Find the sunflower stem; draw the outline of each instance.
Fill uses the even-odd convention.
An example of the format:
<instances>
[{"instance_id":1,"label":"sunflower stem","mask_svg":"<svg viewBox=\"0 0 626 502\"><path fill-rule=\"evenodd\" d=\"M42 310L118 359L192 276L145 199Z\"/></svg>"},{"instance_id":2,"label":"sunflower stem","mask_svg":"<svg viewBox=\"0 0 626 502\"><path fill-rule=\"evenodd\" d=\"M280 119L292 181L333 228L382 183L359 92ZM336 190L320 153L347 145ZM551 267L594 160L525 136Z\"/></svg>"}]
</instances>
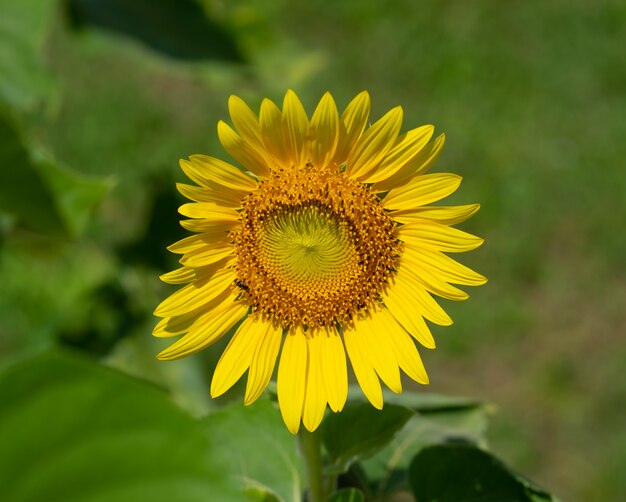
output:
<instances>
[{"instance_id":1,"label":"sunflower stem","mask_svg":"<svg viewBox=\"0 0 626 502\"><path fill-rule=\"evenodd\" d=\"M298 435L300 440L300 446L305 462L308 481L308 502L324 502L325 498L325 493L323 480L321 446L321 439L318 431L312 432L301 430Z\"/></svg>"}]
</instances>

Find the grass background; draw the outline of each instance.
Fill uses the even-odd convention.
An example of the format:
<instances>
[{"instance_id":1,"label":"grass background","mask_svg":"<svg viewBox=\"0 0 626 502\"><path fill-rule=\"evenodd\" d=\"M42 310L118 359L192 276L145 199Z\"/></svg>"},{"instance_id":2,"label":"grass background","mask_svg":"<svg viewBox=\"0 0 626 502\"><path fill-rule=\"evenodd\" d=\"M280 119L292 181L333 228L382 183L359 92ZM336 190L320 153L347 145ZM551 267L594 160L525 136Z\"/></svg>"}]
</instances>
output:
<instances>
[{"instance_id":1,"label":"grass background","mask_svg":"<svg viewBox=\"0 0 626 502\"><path fill-rule=\"evenodd\" d=\"M265 95L280 101L286 88L296 89L309 111L325 90L332 91L340 107L363 88L371 92L374 118L399 103L404 107L406 128L431 122L448 136L445 150L434 170L459 173L466 179L451 203L482 203L482 211L462 227L487 238L483 248L461 259L491 279L465 303L444 305L456 322L451 328L434 329L439 349L422 353L431 377L430 391L479 397L497 404L490 431L490 445L501 457L566 500L618 500L626 491L626 428L624 424L626 343L626 141L626 7L622 2L581 0L514 3L491 1L369 1L319 2L206 1L201 5L220 31L210 59L186 60L162 54L137 39L137 33L118 34L89 26L76 30L69 25L64 4L48 3L45 11L35 3L3 0L5 34L27 29L26 44L5 45L0 59L11 71L0 74L0 93L27 140L82 176L105 178L111 186L81 235L72 239L53 238L21 229L15 217L2 217L0 358L5 362L54 344L70 345L134 374L160 381L175 390L178 400L197 410L206 408L207 367L220 350L168 365L151 360L161 344L150 339L152 307L169 292L155 277L175 264L163 248L186 233L177 226L175 180L182 180L176 160L197 152L227 157L217 142L216 122L227 117L227 96L236 92L256 107ZM31 64L14 48L29 46L37 50ZM161 38L186 37L174 27Z\"/></svg>"}]
</instances>

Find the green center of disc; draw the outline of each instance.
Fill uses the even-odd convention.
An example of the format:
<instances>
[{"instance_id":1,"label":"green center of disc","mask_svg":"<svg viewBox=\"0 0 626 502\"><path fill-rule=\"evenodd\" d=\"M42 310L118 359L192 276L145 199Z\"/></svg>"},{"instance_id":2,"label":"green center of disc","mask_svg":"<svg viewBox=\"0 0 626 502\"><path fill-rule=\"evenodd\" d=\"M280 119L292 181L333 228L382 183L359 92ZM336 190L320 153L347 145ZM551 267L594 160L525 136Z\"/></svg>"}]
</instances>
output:
<instances>
[{"instance_id":1,"label":"green center of disc","mask_svg":"<svg viewBox=\"0 0 626 502\"><path fill-rule=\"evenodd\" d=\"M306 283L313 287L315 283L325 283L339 281L355 264L356 252L348 226L331 213L316 207L307 207L280 211L266 224L260 240L259 251L266 270L284 281L290 282L294 285Z\"/></svg>"}]
</instances>

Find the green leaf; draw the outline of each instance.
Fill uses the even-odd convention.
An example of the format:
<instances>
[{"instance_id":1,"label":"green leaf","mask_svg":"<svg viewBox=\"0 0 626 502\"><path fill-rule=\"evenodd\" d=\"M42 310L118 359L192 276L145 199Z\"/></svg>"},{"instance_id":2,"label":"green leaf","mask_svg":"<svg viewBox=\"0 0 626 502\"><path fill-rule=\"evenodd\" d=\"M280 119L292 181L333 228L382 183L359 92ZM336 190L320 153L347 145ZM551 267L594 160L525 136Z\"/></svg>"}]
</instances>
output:
<instances>
[{"instance_id":1,"label":"green leaf","mask_svg":"<svg viewBox=\"0 0 626 502\"><path fill-rule=\"evenodd\" d=\"M18 131L17 125L7 117L0 113L0 165L5 166L0 172L0 211L16 216L19 222L29 229L42 233L51 235L75 237L84 230L93 209L109 189L111 183L107 180L84 177L54 163L42 153L32 154L24 143Z\"/></svg>"},{"instance_id":2,"label":"green leaf","mask_svg":"<svg viewBox=\"0 0 626 502\"><path fill-rule=\"evenodd\" d=\"M412 409L417 412L422 413L438 413L448 411L466 410L474 408L482 408L486 406L483 401L473 398L453 396L439 394L405 391L400 394L386 392L384 396L385 402L389 402L402 405Z\"/></svg>"},{"instance_id":3,"label":"green leaf","mask_svg":"<svg viewBox=\"0 0 626 502\"><path fill-rule=\"evenodd\" d=\"M245 488L245 493L247 497L250 502L280 502L280 500L277 496L272 493L267 491L265 488L256 486L249 486Z\"/></svg>"},{"instance_id":4,"label":"green leaf","mask_svg":"<svg viewBox=\"0 0 626 502\"><path fill-rule=\"evenodd\" d=\"M37 168L45 179L56 201L57 206L63 218L67 232L72 237L78 236L85 230L94 210L113 185L112 179L86 176L54 163L49 159L43 159L37 163Z\"/></svg>"},{"instance_id":5,"label":"green leaf","mask_svg":"<svg viewBox=\"0 0 626 502\"><path fill-rule=\"evenodd\" d=\"M290 434L283 423L277 406L268 400L262 398L252 405L246 407L238 403L230 405L207 416L203 421L206 432L213 436L220 437L222 462L232 473L238 477L243 487L255 495L253 500L270 500L269 494L284 502L300 502L304 486L302 462L299 453L296 437ZM267 492L266 498L258 498L263 492Z\"/></svg>"},{"instance_id":6,"label":"green leaf","mask_svg":"<svg viewBox=\"0 0 626 502\"><path fill-rule=\"evenodd\" d=\"M355 488L349 488L340 490L333 495L327 499L327 502L365 502L365 498L362 492Z\"/></svg>"},{"instance_id":7,"label":"green leaf","mask_svg":"<svg viewBox=\"0 0 626 502\"><path fill-rule=\"evenodd\" d=\"M402 429L409 419L413 416L414 412L406 407L387 403L382 410L375 409L369 403L361 402L349 402L341 413L326 416L321 428L322 440L328 453L329 458L328 473L343 473L354 463L374 454L392 440L395 434Z\"/></svg>"},{"instance_id":8,"label":"green leaf","mask_svg":"<svg viewBox=\"0 0 626 502\"><path fill-rule=\"evenodd\" d=\"M221 26L208 18L200 5L195 0L134 0L130 2L123 0L69 0L68 5L70 18L76 27L90 25L113 31L137 39L157 51L172 57L188 60L215 59L241 62L243 58L233 37Z\"/></svg>"},{"instance_id":9,"label":"green leaf","mask_svg":"<svg viewBox=\"0 0 626 502\"><path fill-rule=\"evenodd\" d=\"M416 412L389 444L372 457L360 463L369 480L375 485L375 492L380 495L406 486L406 478L404 474L414 456L425 446L450 441L463 441L484 445L488 419L489 407L480 401L468 398L461 398L432 394L425 394L405 391L402 395L385 396L386 400L405 404Z\"/></svg>"},{"instance_id":10,"label":"green leaf","mask_svg":"<svg viewBox=\"0 0 626 502\"><path fill-rule=\"evenodd\" d=\"M43 63L41 51L45 38L54 20L56 2L51 0L0 0L0 66L0 102L22 111L30 111L48 96L53 87L53 82Z\"/></svg>"},{"instance_id":11,"label":"green leaf","mask_svg":"<svg viewBox=\"0 0 626 502\"><path fill-rule=\"evenodd\" d=\"M537 487L524 477L512 471L493 455L474 446L463 444L433 445L421 451L412 461L409 470L409 480L417 502L456 502L460 501L487 502L505 501L510 502L548 502L557 500L548 493Z\"/></svg>"},{"instance_id":12,"label":"green leaf","mask_svg":"<svg viewBox=\"0 0 626 502\"><path fill-rule=\"evenodd\" d=\"M0 173L0 211L16 216L21 223L32 230L47 234L60 235L65 232L65 225L61 214L43 176L39 172L32 161L17 131L17 126L0 113L0 165L4 166Z\"/></svg>"},{"instance_id":13,"label":"green leaf","mask_svg":"<svg viewBox=\"0 0 626 502\"><path fill-rule=\"evenodd\" d=\"M213 500L238 502L241 498L227 476L224 468L217 460L216 452L220 447L220 436L205 434L195 420L174 405L162 391L148 384L74 356L53 353L36 357L5 369L0 375L0 483L3 499L18 502L57 500L90 502L150 500L168 502L172 500L198 501Z\"/></svg>"}]
</instances>

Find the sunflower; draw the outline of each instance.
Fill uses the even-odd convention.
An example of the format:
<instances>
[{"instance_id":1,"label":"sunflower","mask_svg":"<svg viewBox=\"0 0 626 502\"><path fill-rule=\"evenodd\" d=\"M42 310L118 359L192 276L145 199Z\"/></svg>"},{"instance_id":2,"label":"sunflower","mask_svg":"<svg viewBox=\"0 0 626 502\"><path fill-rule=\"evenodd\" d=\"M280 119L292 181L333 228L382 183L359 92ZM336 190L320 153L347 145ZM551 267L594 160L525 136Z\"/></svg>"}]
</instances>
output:
<instances>
[{"instance_id":1,"label":"sunflower","mask_svg":"<svg viewBox=\"0 0 626 502\"><path fill-rule=\"evenodd\" d=\"M156 337L182 336L157 357L167 361L197 353L237 326L218 363L211 382L211 396L221 396L248 371L244 404L253 403L266 389L278 359L277 386L279 406L288 430L296 434L302 422L309 431L317 429L328 405L336 413L345 405L348 389L347 359L366 398L377 408L384 406L380 380L395 393L402 392L400 370L422 385L429 381L414 341L430 349L436 346L426 320L442 326L453 322L432 296L464 301L469 296L454 285L478 286L487 279L443 254L468 251L482 245L483 239L451 227L477 213L479 204L456 206L429 205L455 192L462 178L453 174L424 174L436 160L444 143L444 134L433 140L434 126L425 125L401 134L402 108L397 106L368 127L370 100L367 91L357 95L340 116L331 93L324 94L310 119L293 90L285 94L282 110L271 100L263 100L258 117L239 97L231 96L228 106L234 128L220 120L217 129L221 145L244 169L206 155L194 155L179 164L195 185L178 184L179 191L192 202L180 206L181 226L195 234L167 248L180 256L181 267L160 277L166 284L187 284L160 304L154 314L162 318L153 331Z\"/></svg>"}]
</instances>

